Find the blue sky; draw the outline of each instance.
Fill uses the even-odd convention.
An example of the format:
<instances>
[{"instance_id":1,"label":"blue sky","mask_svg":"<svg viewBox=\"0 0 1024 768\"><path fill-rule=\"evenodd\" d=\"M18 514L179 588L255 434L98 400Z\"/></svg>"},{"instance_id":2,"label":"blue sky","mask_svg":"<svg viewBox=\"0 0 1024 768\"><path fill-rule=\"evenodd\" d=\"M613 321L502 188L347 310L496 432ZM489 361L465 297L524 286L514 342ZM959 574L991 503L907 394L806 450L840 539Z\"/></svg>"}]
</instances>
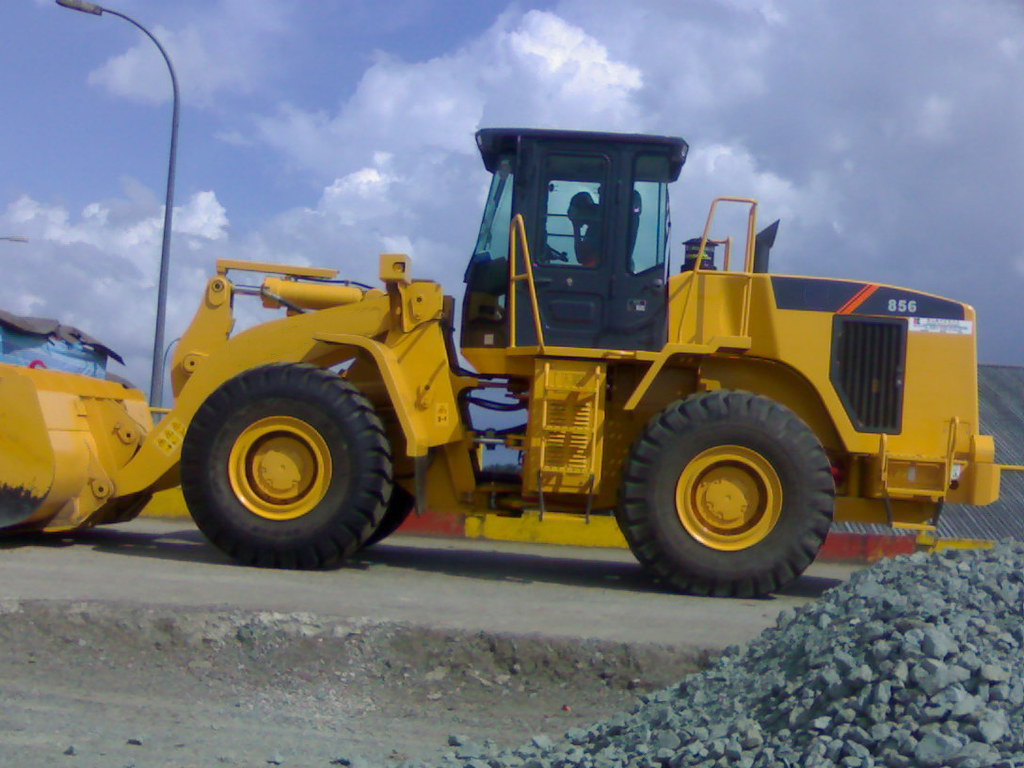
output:
<instances>
[{"instance_id":1,"label":"blue sky","mask_svg":"<svg viewBox=\"0 0 1024 768\"><path fill-rule=\"evenodd\" d=\"M714 194L753 195L762 201L762 222L783 219L773 260L776 271L882 281L969 301L979 312L981 361L1024 365L1021 298L1024 293L1024 5L1006 0L669 0L517 2L282 0L126 0L110 5L148 26L168 48L178 72L183 98L168 340L183 331L218 256L336 266L346 276L373 282L378 251L408 250L417 275L439 279L456 295L475 234L487 181L471 140L478 127L507 125L666 133L687 138L692 155L673 193L674 248L698 231ZM14 312L59 317L103 339L129 359L128 377L147 382L170 112L168 75L152 44L126 21L63 10L50 0L5 0L1 23L0 235L27 235L29 244L0 243L0 307Z\"/></svg>"}]
</instances>

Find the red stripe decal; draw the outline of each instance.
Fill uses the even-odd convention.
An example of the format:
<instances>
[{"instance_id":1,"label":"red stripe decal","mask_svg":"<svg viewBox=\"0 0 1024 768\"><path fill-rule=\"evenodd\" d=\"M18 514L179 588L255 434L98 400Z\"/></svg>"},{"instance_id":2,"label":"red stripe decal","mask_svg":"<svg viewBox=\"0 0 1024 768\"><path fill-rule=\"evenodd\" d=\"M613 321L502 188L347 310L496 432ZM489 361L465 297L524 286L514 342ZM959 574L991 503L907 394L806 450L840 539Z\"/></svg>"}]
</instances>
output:
<instances>
[{"instance_id":1,"label":"red stripe decal","mask_svg":"<svg viewBox=\"0 0 1024 768\"><path fill-rule=\"evenodd\" d=\"M877 284L867 284L859 291L837 311L837 314L851 314L866 301L869 297L875 293L880 286Z\"/></svg>"}]
</instances>

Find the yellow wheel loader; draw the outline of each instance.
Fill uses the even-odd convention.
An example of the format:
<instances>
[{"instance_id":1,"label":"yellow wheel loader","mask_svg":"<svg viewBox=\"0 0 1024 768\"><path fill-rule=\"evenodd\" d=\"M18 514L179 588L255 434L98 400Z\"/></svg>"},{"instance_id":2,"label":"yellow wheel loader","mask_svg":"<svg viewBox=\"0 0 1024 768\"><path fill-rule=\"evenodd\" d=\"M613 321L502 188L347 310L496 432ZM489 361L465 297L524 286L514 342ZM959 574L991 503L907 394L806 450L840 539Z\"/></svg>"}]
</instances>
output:
<instances>
[{"instance_id":1,"label":"yellow wheel loader","mask_svg":"<svg viewBox=\"0 0 1024 768\"><path fill-rule=\"evenodd\" d=\"M986 505L998 497L999 479L992 438L978 432L975 310L957 301L883 284L774 274L768 264L777 225L757 233L755 201L731 197L713 202L704 233L688 241L682 264L670 268L669 186L686 160L687 143L672 137L490 128L477 133L478 148L492 180L461 303L460 351L454 346L455 302L437 283L413 279L406 255L381 255L379 288L338 280L336 270L221 260L171 364L175 406L154 424L138 390L83 376L0 365L0 515L7 530L64 530L123 520L136 514L152 492L181 485L191 516L213 544L243 564L289 568L329 567L394 531L412 510L462 514L473 535L513 539L557 529L567 543L607 543L610 529L660 581L683 592L729 596L766 595L793 580L812 562L834 519L929 530L946 502ZM233 303L251 294L285 314L234 334ZM742 248L712 235L718 205L748 208ZM493 445L519 458L513 471L494 471L482 458ZM495 423L475 423L481 408L501 412ZM267 275L257 287L244 281L249 272Z\"/></svg>"}]
</instances>

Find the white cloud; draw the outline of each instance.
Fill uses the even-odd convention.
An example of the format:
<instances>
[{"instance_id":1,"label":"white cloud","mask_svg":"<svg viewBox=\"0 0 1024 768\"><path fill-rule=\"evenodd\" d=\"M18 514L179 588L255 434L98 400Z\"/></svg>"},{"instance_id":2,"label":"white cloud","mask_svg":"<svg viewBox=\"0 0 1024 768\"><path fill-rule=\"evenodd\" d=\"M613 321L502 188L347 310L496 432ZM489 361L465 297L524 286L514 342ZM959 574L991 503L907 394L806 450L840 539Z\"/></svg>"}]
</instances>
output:
<instances>
[{"instance_id":1,"label":"white cloud","mask_svg":"<svg viewBox=\"0 0 1024 768\"><path fill-rule=\"evenodd\" d=\"M20 251L4 253L10 259L0 289L0 307L16 313L54 317L98 337L127 358L129 379L144 384L147 378L163 220L161 207L146 199L129 197L87 204L76 218L62 205L41 202L22 195L0 214L0 229L16 230L30 238ZM181 329L194 311L206 275L227 239L228 219L214 192L199 192L175 208L168 329Z\"/></svg>"},{"instance_id":2,"label":"white cloud","mask_svg":"<svg viewBox=\"0 0 1024 768\"><path fill-rule=\"evenodd\" d=\"M459 274L477 217L481 190L475 184L467 188L464 180L476 163L462 155L448 156L444 161L410 164L399 173L394 155L374 152L370 164L338 178L325 187L315 206L288 210L266 224L245 246L247 257L269 261L339 267L343 277L371 283L377 282L377 253L402 251L415 259L415 276L440 278L453 291L452 278Z\"/></svg>"},{"instance_id":3,"label":"white cloud","mask_svg":"<svg viewBox=\"0 0 1024 768\"><path fill-rule=\"evenodd\" d=\"M631 96L643 85L639 69L612 59L603 44L549 11L530 11L522 15L503 15L481 38L452 53L423 62L407 63L382 53L362 77L352 97L334 115L305 111L285 103L275 117L258 120L259 135L301 168L320 172L325 168L356 170L367 156L380 149L415 151L427 162L432 162L431 153L473 154L472 133L485 122L490 124L557 125L572 113L576 127L625 128L635 116Z\"/></svg>"},{"instance_id":4,"label":"white cloud","mask_svg":"<svg viewBox=\"0 0 1024 768\"><path fill-rule=\"evenodd\" d=\"M345 253L362 280L376 280L376 260L364 257L384 251L406 251L414 257L416 275L440 278L455 293L474 238L487 183L472 136L482 124L560 126L571 113L574 128L634 129L639 107L634 97L644 86L640 69L611 57L606 46L560 16L544 11L504 14L476 40L450 53L418 63L379 53L352 93L333 114L283 105L275 117L258 120L256 133L295 167L320 179L324 190L315 206L293 210L267 224L251 246L279 259L322 260L320 253Z\"/></svg>"},{"instance_id":5,"label":"white cloud","mask_svg":"<svg viewBox=\"0 0 1024 768\"><path fill-rule=\"evenodd\" d=\"M175 209L172 219L172 232L202 238L213 241L226 239L229 224L224 207L218 201L213 191L203 191L194 194L184 206Z\"/></svg>"},{"instance_id":6,"label":"white cloud","mask_svg":"<svg viewBox=\"0 0 1024 768\"><path fill-rule=\"evenodd\" d=\"M279 0L220 0L215 4L199 9L194 21L185 23L173 29L161 24L146 24L166 51L174 66L183 101L212 106L216 97L225 93L249 93L273 72L271 49L286 25L284 7ZM106 89L115 95L149 103L161 103L170 99L167 66L155 45L140 34L140 40L126 51L112 58L88 75L88 82Z\"/></svg>"},{"instance_id":7,"label":"white cloud","mask_svg":"<svg viewBox=\"0 0 1024 768\"><path fill-rule=\"evenodd\" d=\"M1003 38L998 41L997 46L997 50L1005 57L1010 60L1015 62L1019 60L1022 51L1024 51L1024 35L1011 38Z\"/></svg>"},{"instance_id":8,"label":"white cloud","mask_svg":"<svg viewBox=\"0 0 1024 768\"><path fill-rule=\"evenodd\" d=\"M390 188L397 183L401 180L379 166L389 165L390 156L381 154L377 158L378 166L362 168L336 180L324 190L318 208L319 214L336 216L340 224L351 225L372 217L392 216L395 212L395 207L389 196Z\"/></svg>"},{"instance_id":9,"label":"white cloud","mask_svg":"<svg viewBox=\"0 0 1024 768\"><path fill-rule=\"evenodd\" d=\"M507 33L508 47L526 70L533 70L535 79L556 81L563 97L574 99L579 96L601 98L620 91L627 92L638 89L642 84L642 76L639 70L624 63L610 60L607 48L585 32L552 13L533 11L524 16L520 27Z\"/></svg>"},{"instance_id":10,"label":"white cloud","mask_svg":"<svg viewBox=\"0 0 1024 768\"><path fill-rule=\"evenodd\" d=\"M720 46L732 59L729 67L716 67L705 46L679 46L678 41L701 35L659 35L661 51L672 55L652 66L644 39L636 39L637 48L610 47L606 42L628 37L635 23L658 24L662 19L613 23L616 33L598 37L559 14L537 10L503 15L477 40L442 57L411 63L380 54L349 97L333 114L283 105L276 116L258 121L258 135L294 165L317 178L328 168L342 173L326 180L317 207L291 211L266 227L260 237L261 246L292 255L314 253L314 241L337 242L336 250L374 253L399 247L413 254L417 273L440 277L455 293L475 231L486 183L471 136L481 125L510 125L632 131L657 130L667 113L709 110L765 88L759 72L766 45L763 33L731 38L725 30L714 30L710 47ZM786 216L790 227L818 220L828 197L821 177L811 177L802 185L760 164L743 141L733 137L696 148L679 191L678 225L695 230L701 227L712 195L757 195L770 216ZM770 3L759 3L751 12L775 26L785 21ZM669 76L679 78L667 94L656 89ZM590 9L580 17L592 21L598 12Z\"/></svg>"},{"instance_id":11,"label":"white cloud","mask_svg":"<svg viewBox=\"0 0 1024 768\"><path fill-rule=\"evenodd\" d=\"M125 221L123 212L113 222L111 212L123 207L124 200L89 203L82 211L76 224L64 207L45 204L23 195L9 206L5 219L20 231L33 232L33 238L64 245L82 244L125 258L136 259L141 250L159 244L162 236L163 214L161 210ZM211 190L194 194L184 205L175 206L175 214L172 218L172 230L175 234L214 241L224 239L227 235L228 222L225 211Z\"/></svg>"}]
</instances>

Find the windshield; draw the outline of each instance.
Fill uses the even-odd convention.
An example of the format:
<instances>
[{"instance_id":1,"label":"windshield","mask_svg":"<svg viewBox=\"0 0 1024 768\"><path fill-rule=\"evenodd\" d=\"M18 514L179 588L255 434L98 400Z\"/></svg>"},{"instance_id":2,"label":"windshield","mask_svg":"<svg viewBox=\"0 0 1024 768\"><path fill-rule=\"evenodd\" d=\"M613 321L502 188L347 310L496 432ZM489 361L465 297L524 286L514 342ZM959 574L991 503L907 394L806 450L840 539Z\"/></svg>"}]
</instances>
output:
<instances>
[{"instance_id":1,"label":"windshield","mask_svg":"<svg viewBox=\"0 0 1024 768\"><path fill-rule=\"evenodd\" d=\"M474 261L508 258L509 232L511 217L513 178L509 159L505 158L501 161L498 169L493 176L484 211L480 230L474 252Z\"/></svg>"},{"instance_id":2,"label":"windshield","mask_svg":"<svg viewBox=\"0 0 1024 768\"><path fill-rule=\"evenodd\" d=\"M513 189L513 176L509 159L503 157L493 177L484 210L479 236L464 277L466 289L463 305L462 347L506 346L505 313L509 272L509 238L511 222Z\"/></svg>"}]
</instances>

